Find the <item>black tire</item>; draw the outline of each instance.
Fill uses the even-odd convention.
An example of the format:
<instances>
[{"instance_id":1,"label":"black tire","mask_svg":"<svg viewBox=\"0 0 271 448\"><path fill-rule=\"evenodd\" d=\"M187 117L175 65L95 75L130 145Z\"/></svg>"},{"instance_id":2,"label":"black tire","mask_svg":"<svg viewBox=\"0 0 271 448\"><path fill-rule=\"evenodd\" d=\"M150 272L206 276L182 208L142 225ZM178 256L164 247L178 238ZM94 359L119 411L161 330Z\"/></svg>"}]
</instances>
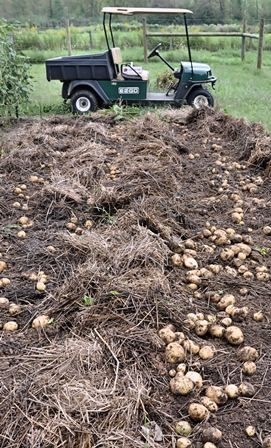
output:
<instances>
[{"instance_id":1,"label":"black tire","mask_svg":"<svg viewBox=\"0 0 271 448\"><path fill-rule=\"evenodd\" d=\"M191 92L189 94L187 98L187 102L188 104L196 109L200 109L207 106L212 107L214 106L214 99L212 95L208 90L201 88L197 89L195 89Z\"/></svg>"},{"instance_id":2,"label":"black tire","mask_svg":"<svg viewBox=\"0 0 271 448\"><path fill-rule=\"evenodd\" d=\"M87 90L79 90L81 91L76 91L71 97L71 102L72 112L76 114L85 114L91 112L95 112L98 108L98 102L97 98L91 91Z\"/></svg>"}]
</instances>

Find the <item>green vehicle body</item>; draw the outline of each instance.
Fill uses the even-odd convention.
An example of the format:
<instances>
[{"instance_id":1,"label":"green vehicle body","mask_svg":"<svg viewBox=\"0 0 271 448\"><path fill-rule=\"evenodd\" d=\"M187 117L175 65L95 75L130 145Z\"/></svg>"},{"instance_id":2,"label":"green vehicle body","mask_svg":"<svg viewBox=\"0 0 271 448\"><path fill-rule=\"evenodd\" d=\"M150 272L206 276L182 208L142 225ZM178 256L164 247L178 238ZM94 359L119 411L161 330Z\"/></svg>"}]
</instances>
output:
<instances>
[{"instance_id":1,"label":"green vehicle body","mask_svg":"<svg viewBox=\"0 0 271 448\"><path fill-rule=\"evenodd\" d=\"M149 87L148 73L140 67L134 67L128 64L122 64L117 60L120 49L115 44L111 24L112 14L123 13L124 10L134 13L141 13L145 11L153 13L157 9L145 8L104 8L104 30L108 49L105 53L90 55L56 58L46 61L47 80L56 79L62 81L62 97L66 100L71 100L72 106L74 112L82 113L102 107L107 107L117 102L121 102L129 104L152 104L165 103L179 107L186 103L196 107L203 101L203 105L213 106L213 97L206 88L207 84L214 86L216 79L213 75L210 66L206 64L198 63L192 61L186 18L186 14L192 11L180 10L175 11L184 11L185 26L187 38L189 61L180 63L180 67L175 69L159 54L160 42L150 53L148 58L157 56L172 70L175 80L166 92L150 92ZM109 28L113 46L110 46L106 25L106 17L109 13ZM166 13L173 12L173 10L163 9ZM128 76L125 70L131 70ZM158 9L160 14L162 9Z\"/></svg>"}]
</instances>

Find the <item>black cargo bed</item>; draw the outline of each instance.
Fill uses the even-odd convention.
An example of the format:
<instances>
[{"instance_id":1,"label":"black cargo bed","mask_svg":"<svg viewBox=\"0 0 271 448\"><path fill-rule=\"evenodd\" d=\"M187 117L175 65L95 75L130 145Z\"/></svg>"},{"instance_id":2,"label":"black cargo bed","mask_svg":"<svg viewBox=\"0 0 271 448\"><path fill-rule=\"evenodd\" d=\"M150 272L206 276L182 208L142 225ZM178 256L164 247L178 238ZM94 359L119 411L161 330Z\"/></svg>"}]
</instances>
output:
<instances>
[{"instance_id":1,"label":"black cargo bed","mask_svg":"<svg viewBox=\"0 0 271 448\"><path fill-rule=\"evenodd\" d=\"M107 52L98 54L73 56L61 57L50 59L46 61L46 72L48 81L53 80L67 81L78 80L108 80L112 79L116 76L115 69L112 59L111 53L108 50Z\"/></svg>"}]
</instances>

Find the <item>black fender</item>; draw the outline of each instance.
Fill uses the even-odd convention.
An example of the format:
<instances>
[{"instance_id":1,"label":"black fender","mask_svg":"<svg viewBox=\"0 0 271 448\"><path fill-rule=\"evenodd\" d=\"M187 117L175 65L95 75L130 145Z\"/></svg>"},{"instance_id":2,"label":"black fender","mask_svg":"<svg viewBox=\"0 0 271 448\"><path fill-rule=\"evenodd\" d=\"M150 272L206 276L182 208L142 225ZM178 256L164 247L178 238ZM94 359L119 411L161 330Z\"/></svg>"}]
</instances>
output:
<instances>
[{"instance_id":1,"label":"black fender","mask_svg":"<svg viewBox=\"0 0 271 448\"><path fill-rule=\"evenodd\" d=\"M175 102L178 104L182 105L186 99L190 92L196 88L202 88L202 82L195 82L189 81L185 83L179 83L175 96Z\"/></svg>"},{"instance_id":2,"label":"black fender","mask_svg":"<svg viewBox=\"0 0 271 448\"><path fill-rule=\"evenodd\" d=\"M76 81L71 81L65 90L66 99L67 99L71 97L75 90L83 89L89 90L95 93L100 100L105 104L103 105L110 105L111 101L100 85L98 81L92 80L74 80ZM62 95L64 90L63 88Z\"/></svg>"}]
</instances>

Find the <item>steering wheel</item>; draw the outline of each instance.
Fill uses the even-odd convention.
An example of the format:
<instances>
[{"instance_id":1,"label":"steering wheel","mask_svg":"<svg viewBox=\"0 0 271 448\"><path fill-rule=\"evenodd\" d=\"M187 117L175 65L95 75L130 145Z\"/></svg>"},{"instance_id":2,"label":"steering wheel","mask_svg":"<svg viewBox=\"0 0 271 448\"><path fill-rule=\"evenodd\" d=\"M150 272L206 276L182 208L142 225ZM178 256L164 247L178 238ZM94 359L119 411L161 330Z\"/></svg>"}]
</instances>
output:
<instances>
[{"instance_id":1,"label":"steering wheel","mask_svg":"<svg viewBox=\"0 0 271 448\"><path fill-rule=\"evenodd\" d=\"M155 56L157 51L162 45L162 43L160 43L154 47L151 51L147 57L148 59L153 57Z\"/></svg>"}]
</instances>

